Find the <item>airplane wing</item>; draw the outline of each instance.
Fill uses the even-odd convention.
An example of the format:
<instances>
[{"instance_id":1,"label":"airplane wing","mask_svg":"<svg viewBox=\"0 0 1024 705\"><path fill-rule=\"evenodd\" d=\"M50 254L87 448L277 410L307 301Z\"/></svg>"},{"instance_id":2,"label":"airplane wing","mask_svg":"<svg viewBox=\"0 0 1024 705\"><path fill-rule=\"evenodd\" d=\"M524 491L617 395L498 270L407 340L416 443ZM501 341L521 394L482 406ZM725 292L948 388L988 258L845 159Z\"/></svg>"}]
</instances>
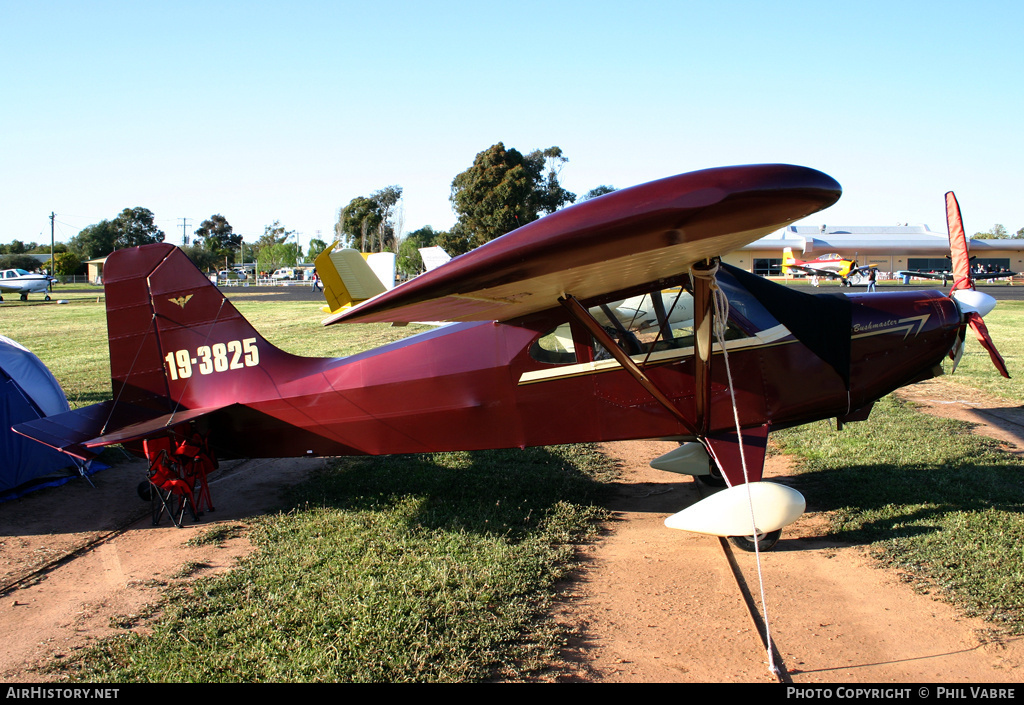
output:
<instances>
[{"instance_id":1,"label":"airplane wing","mask_svg":"<svg viewBox=\"0 0 1024 705\"><path fill-rule=\"evenodd\" d=\"M5 281L0 279L0 292L15 293L21 292L36 293L46 290L49 282L32 280L19 280L18 279Z\"/></svg>"},{"instance_id":2,"label":"airplane wing","mask_svg":"<svg viewBox=\"0 0 1024 705\"><path fill-rule=\"evenodd\" d=\"M1009 278L1017 275L1015 272L1005 271L1007 272L996 272L976 273L971 275L972 280L976 281L983 280L992 279Z\"/></svg>"},{"instance_id":3,"label":"airplane wing","mask_svg":"<svg viewBox=\"0 0 1024 705\"><path fill-rule=\"evenodd\" d=\"M901 270L894 273L898 277L908 276L946 281L947 282L955 278L953 272L927 272L916 270ZM975 281L993 279L1001 279L1016 276L1016 272L1006 271L1004 272L994 272L972 273L971 280Z\"/></svg>"},{"instance_id":4,"label":"airplane wing","mask_svg":"<svg viewBox=\"0 0 1024 705\"><path fill-rule=\"evenodd\" d=\"M952 279L953 275L949 272L945 273L927 272L915 270L899 270L894 274L898 277L902 277L907 276L946 281Z\"/></svg>"},{"instance_id":5,"label":"airplane wing","mask_svg":"<svg viewBox=\"0 0 1024 705\"><path fill-rule=\"evenodd\" d=\"M340 322L383 322L509 320L553 307L566 292L582 300L683 273L694 263L729 252L833 204L842 193L837 181L816 170L790 165L755 165L718 168L684 174L625 189L559 211L511 232L383 294L324 320L324 325Z\"/></svg>"}]
</instances>

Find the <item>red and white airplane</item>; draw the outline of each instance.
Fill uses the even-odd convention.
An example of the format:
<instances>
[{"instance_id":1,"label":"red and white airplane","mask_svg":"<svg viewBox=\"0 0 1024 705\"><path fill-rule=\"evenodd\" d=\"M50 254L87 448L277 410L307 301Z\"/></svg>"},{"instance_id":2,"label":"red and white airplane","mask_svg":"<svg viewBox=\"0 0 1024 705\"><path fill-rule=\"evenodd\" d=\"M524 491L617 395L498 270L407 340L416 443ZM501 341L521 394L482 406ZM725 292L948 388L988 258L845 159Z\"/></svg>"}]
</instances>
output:
<instances>
[{"instance_id":1,"label":"red and white airplane","mask_svg":"<svg viewBox=\"0 0 1024 705\"><path fill-rule=\"evenodd\" d=\"M698 461L669 464L699 474L709 472L708 458L731 488L686 509L667 522L672 526L721 535L758 537L767 546L803 509L803 498L789 487L760 481L769 431L831 417L847 421L866 419L874 401L903 385L939 374L942 358L961 349L968 324L990 343L977 312L987 307L984 294L917 291L816 297L720 263L718 257L829 206L840 197L840 184L819 171L791 165L754 165L697 171L625 189L553 213L324 321L325 325L354 322L451 321L445 326L360 354L341 358L307 358L283 352L266 341L176 247L160 244L116 251L106 262L105 277L113 400L17 426L16 431L83 458L116 443L143 454L146 441L204 437L211 465L214 458L359 455L505 448L658 437L696 443ZM646 295L655 320L638 325L611 304Z\"/></svg>"},{"instance_id":2,"label":"red and white airplane","mask_svg":"<svg viewBox=\"0 0 1024 705\"><path fill-rule=\"evenodd\" d=\"M797 260L794 256L790 247L786 247L783 252L782 273L788 276L790 269L794 269L802 273L815 277L822 277L839 280L848 287L861 282L862 277L874 267L870 265L858 267L856 260L849 260L836 253L829 253L810 261Z\"/></svg>"}]
</instances>

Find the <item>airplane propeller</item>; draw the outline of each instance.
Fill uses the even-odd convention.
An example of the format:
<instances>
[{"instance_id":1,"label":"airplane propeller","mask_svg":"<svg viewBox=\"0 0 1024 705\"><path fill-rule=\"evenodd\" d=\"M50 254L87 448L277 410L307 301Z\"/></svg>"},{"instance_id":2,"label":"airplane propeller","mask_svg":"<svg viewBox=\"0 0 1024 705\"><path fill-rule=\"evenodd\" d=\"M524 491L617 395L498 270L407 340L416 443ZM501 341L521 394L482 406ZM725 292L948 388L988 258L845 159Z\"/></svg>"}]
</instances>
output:
<instances>
[{"instance_id":1,"label":"airplane propeller","mask_svg":"<svg viewBox=\"0 0 1024 705\"><path fill-rule=\"evenodd\" d=\"M947 224L949 236L954 283L950 291L950 296L957 302L965 326L961 331L958 345L950 354L954 361L954 370L960 358L966 333L966 325L970 327L983 347L987 350L996 368L1004 378L1010 378L1005 363L995 346L982 318L996 306L994 297L976 290L970 267L970 257L959 206L953 191L946 193Z\"/></svg>"}]
</instances>

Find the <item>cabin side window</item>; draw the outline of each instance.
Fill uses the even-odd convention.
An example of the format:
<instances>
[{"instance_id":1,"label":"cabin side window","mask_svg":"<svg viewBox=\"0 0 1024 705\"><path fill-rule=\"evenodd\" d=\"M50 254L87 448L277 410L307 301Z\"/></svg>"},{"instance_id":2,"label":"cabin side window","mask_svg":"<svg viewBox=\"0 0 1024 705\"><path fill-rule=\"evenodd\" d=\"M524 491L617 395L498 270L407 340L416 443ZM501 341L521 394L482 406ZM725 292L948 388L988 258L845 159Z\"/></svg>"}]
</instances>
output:
<instances>
[{"instance_id":1,"label":"cabin side window","mask_svg":"<svg viewBox=\"0 0 1024 705\"><path fill-rule=\"evenodd\" d=\"M577 362L577 358L571 324L565 323L537 339L530 348L530 354L533 359L539 362L551 364L573 364Z\"/></svg>"},{"instance_id":2,"label":"cabin side window","mask_svg":"<svg viewBox=\"0 0 1024 705\"><path fill-rule=\"evenodd\" d=\"M667 351L692 348L694 344L694 301L691 292L684 288L679 287L657 291L595 307L589 310L619 346L630 355L645 355ZM730 313L725 335L725 340L736 340L750 337L776 323L746 290L734 285L732 281L724 277L719 281L730 299ZM594 359L607 359L612 355L594 340Z\"/></svg>"},{"instance_id":3,"label":"cabin side window","mask_svg":"<svg viewBox=\"0 0 1024 705\"><path fill-rule=\"evenodd\" d=\"M623 350L632 356L665 350L692 346L693 334L693 298L689 292L681 288L674 288L633 297L595 307L591 312ZM595 359L605 359L612 356L595 340Z\"/></svg>"},{"instance_id":4,"label":"cabin side window","mask_svg":"<svg viewBox=\"0 0 1024 705\"><path fill-rule=\"evenodd\" d=\"M678 356L687 355L694 345L694 300L691 292L684 287L673 287L590 307L588 311L615 343L630 356L646 356L659 353L658 358L669 359L676 357L670 351L679 350ZM531 358L542 363L564 365L614 359L613 355L586 331L567 322L540 336L530 348ZM719 278L719 284L728 297L730 311L725 336L727 341L749 338L778 324L754 297L724 272Z\"/></svg>"}]
</instances>

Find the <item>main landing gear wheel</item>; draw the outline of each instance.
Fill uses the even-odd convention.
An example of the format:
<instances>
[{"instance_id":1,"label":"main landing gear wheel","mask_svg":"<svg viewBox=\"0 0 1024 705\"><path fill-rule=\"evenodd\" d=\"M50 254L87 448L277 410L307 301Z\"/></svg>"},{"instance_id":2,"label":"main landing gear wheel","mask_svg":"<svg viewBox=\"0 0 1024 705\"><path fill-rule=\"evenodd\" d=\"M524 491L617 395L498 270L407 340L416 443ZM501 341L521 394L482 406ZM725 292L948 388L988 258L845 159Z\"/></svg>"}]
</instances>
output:
<instances>
[{"instance_id":1,"label":"main landing gear wheel","mask_svg":"<svg viewBox=\"0 0 1024 705\"><path fill-rule=\"evenodd\" d=\"M756 536L756 551L767 551L772 549L778 541L781 535L781 529L765 533L761 533ZM755 552L755 536L733 536L728 538L737 548L749 552Z\"/></svg>"},{"instance_id":2,"label":"main landing gear wheel","mask_svg":"<svg viewBox=\"0 0 1024 705\"><path fill-rule=\"evenodd\" d=\"M710 488L723 488L729 486L717 464L709 458L708 466L709 474L705 475L695 475L697 481Z\"/></svg>"}]
</instances>

